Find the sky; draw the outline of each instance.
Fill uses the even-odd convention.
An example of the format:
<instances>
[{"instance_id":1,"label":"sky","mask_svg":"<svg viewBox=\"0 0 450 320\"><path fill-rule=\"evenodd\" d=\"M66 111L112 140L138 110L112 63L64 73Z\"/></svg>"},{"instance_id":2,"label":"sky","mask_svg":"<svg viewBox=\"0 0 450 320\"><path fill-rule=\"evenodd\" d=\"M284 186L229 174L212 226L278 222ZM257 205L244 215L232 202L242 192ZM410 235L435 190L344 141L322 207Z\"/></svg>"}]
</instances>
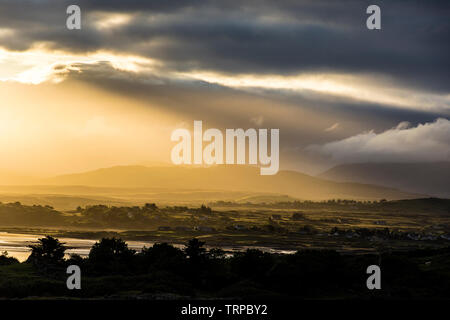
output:
<instances>
[{"instance_id":1,"label":"sky","mask_svg":"<svg viewBox=\"0 0 450 320\"><path fill-rule=\"evenodd\" d=\"M381 30L368 30L366 9L373 1L244 0L188 0L140 1L98 0L0 0L0 165L0 170L38 175L49 175L76 172L117 165L159 163L170 163L171 131L181 127L192 129L194 120L202 120L205 128L280 128L280 167L315 174L341 163L450 161L450 18L449 1L375 1L381 9ZM66 8L75 3L81 8L82 30L68 30Z\"/></svg>"}]
</instances>

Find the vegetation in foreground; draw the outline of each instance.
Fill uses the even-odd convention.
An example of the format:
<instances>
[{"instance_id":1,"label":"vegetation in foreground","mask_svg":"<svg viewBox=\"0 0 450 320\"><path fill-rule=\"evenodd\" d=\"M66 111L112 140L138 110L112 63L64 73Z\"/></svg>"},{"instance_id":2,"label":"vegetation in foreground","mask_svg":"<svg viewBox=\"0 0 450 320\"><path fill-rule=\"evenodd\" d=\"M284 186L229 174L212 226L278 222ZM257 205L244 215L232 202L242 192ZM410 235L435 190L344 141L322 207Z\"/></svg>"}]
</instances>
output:
<instances>
[{"instance_id":1,"label":"vegetation in foreground","mask_svg":"<svg viewBox=\"0 0 450 320\"><path fill-rule=\"evenodd\" d=\"M405 252L386 252L378 254L352 255L343 255L331 250L303 250L291 255L272 254L253 249L228 255L219 249L206 250L203 242L196 239L190 240L183 250L166 243L158 243L139 252L129 249L125 241L115 238L104 238L93 246L86 259L74 254L68 259L64 259L65 245L55 238L48 236L31 246L32 251L28 260L22 263L4 254L0 258L0 298L40 298L44 297L89 298L146 298L150 299L219 298L322 299L361 299L450 298L450 248L421 250ZM66 286L66 267L75 264L82 269L82 290L68 290ZM366 286L366 268L373 264L381 265L382 290L368 290Z\"/></svg>"}]
</instances>

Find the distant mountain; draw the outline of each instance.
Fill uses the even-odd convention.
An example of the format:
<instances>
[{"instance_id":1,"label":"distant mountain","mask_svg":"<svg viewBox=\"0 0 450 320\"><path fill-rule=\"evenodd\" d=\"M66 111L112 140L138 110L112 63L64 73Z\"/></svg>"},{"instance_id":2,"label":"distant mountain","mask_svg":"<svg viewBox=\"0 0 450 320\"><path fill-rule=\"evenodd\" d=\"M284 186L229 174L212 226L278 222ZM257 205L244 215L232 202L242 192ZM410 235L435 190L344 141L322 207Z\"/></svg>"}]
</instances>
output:
<instances>
[{"instance_id":1,"label":"distant mountain","mask_svg":"<svg viewBox=\"0 0 450 320\"><path fill-rule=\"evenodd\" d=\"M438 197L450 198L450 162L434 162L432 163L370 163L348 164L341 165L334 167L318 176L318 177L335 181L344 182L366 183L393 188L400 189L409 192L425 194Z\"/></svg>"},{"instance_id":2,"label":"distant mountain","mask_svg":"<svg viewBox=\"0 0 450 320\"><path fill-rule=\"evenodd\" d=\"M195 190L158 188L108 187L52 185L20 185L6 186L0 185L0 202L6 203L11 202L19 202L25 205L31 205L36 204L45 205L49 205L58 210L72 210L79 206L100 204L112 206L141 206L149 202L154 202L161 206L168 205L199 206L206 203L218 201L226 201L259 203L264 202L268 203L299 200L288 196L280 194L255 192L237 191L209 190Z\"/></svg>"},{"instance_id":3,"label":"distant mountain","mask_svg":"<svg viewBox=\"0 0 450 320\"><path fill-rule=\"evenodd\" d=\"M172 190L216 190L261 192L283 194L302 199L317 200L336 198L347 199L397 199L416 198L421 195L403 192L398 190L365 184L331 182L294 171L280 171L274 176L261 176L258 168L249 166L229 166L223 165L206 168L192 167L156 167L134 166L119 166L81 173L59 176L45 180L45 184L62 185L77 185L111 187L127 187L164 188Z\"/></svg>"}]
</instances>

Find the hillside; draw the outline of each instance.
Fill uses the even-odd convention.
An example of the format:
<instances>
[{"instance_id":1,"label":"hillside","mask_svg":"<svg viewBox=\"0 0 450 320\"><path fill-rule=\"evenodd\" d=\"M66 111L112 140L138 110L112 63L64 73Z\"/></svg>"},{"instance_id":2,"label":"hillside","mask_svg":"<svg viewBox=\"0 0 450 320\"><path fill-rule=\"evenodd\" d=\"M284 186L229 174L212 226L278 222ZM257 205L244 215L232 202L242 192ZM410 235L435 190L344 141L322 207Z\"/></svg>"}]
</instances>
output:
<instances>
[{"instance_id":1,"label":"hillside","mask_svg":"<svg viewBox=\"0 0 450 320\"><path fill-rule=\"evenodd\" d=\"M348 164L336 166L318 176L318 177L340 182L345 182L368 183L403 190L409 192L425 194L437 197L441 197L450 198L450 162L435 162L431 163L370 163Z\"/></svg>"},{"instance_id":2,"label":"hillside","mask_svg":"<svg viewBox=\"0 0 450 320\"><path fill-rule=\"evenodd\" d=\"M417 198L419 195L367 184L345 183L332 182L293 171L281 171L273 176L260 176L258 168L246 166L224 166L204 168L166 167L122 166L100 169L82 173L58 176L45 180L45 184L56 185L77 185L111 187L156 188L172 189L242 191L259 192L283 194L302 199L317 200L336 198L357 199L396 199Z\"/></svg>"}]
</instances>

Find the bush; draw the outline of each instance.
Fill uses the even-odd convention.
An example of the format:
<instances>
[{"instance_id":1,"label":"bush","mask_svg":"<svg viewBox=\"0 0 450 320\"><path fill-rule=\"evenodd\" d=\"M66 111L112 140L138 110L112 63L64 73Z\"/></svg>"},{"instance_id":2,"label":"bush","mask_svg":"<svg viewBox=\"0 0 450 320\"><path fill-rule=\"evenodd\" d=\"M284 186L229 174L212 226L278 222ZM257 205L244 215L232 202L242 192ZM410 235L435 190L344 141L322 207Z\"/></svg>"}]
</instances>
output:
<instances>
[{"instance_id":1,"label":"bush","mask_svg":"<svg viewBox=\"0 0 450 320\"><path fill-rule=\"evenodd\" d=\"M7 251L4 251L0 256L0 266L9 265L19 263L19 262L16 258L7 256L9 255Z\"/></svg>"}]
</instances>

